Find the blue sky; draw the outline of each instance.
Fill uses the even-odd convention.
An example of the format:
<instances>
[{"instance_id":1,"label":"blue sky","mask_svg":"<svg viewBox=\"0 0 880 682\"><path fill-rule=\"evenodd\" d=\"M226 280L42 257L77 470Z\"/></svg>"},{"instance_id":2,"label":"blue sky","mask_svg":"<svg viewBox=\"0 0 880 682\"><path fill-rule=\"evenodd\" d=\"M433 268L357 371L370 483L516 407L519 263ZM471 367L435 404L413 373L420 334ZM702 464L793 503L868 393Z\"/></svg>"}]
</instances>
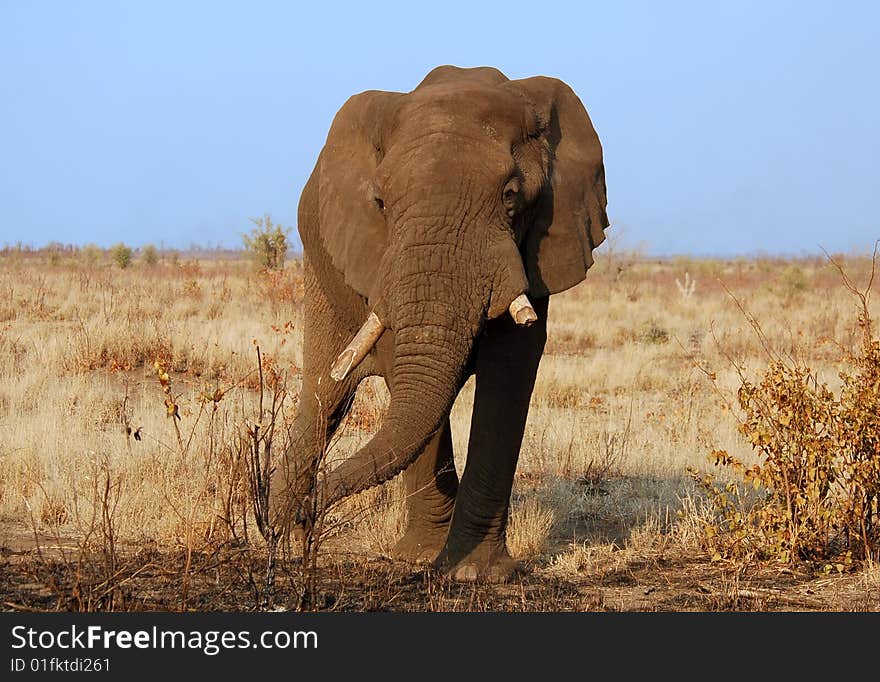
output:
<instances>
[{"instance_id":1,"label":"blue sky","mask_svg":"<svg viewBox=\"0 0 880 682\"><path fill-rule=\"evenodd\" d=\"M586 104L605 148L611 231L622 245L640 245L653 254L743 254L865 250L880 236L876 207L880 196L879 4L870 2L583 2L555 12L564 3L390 2L15 2L0 0L0 243L101 243L239 246L252 218L268 213L285 225L295 226L297 201L335 112L349 95L366 89L409 90L436 64L495 65L512 78L549 74L567 81Z\"/></svg>"}]
</instances>

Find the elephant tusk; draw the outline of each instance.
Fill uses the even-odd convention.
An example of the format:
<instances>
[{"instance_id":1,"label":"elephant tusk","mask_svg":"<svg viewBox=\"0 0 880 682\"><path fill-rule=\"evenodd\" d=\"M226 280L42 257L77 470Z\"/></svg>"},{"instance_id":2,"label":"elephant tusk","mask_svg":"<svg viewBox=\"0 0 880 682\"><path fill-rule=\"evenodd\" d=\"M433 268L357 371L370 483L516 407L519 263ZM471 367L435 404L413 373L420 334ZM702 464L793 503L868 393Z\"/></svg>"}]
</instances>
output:
<instances>
[{"instance_id":1,"label":"elephant tusk","mask_svg":"<svg viewBox=\"0 0 880 682\"><path fill-rule=\"evenodd\" d=\"M516 298L509 306L509 311L516 324L527 327L532 325L538 318L525 292Z\"/></svg>"},{"instance_id":2,"label":"elephant tusk","mask_svg":"<svg viewBox=\"0 0 880 682\"><path fill-rule=\"evenodd\" d=\"M384 326L377 316L373 311L369 316L364 324L346 347L339 355L331 367L330 376L334 381L342 381L352 369L358 365L370 351L384 331Z\"/></svg>"}]
</instances>

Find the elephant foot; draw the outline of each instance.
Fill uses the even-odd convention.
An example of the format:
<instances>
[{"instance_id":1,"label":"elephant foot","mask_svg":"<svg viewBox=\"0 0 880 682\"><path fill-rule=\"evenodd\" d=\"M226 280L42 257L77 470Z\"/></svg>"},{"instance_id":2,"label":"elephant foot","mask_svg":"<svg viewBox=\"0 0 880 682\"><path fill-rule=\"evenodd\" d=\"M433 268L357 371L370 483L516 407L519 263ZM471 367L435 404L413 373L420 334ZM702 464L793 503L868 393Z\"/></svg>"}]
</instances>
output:
<instances>
[{"instance_id":1,"label":"elephant foot","mask_svg":"<svg viewBox=\"0 0 880 682\"><path fill-rule=\"evenodd\" d=\"M427 528L420 526L409 526L404 535L397 543L392 551L392 556L396 559L416 564L430 563L434 561L444 546L447 536L448 524L442 524L435 527Z\"/></svg>"},{"instance_id":2,"label":"elephant foot","mask_svg":"<svg viewBox=\"0 0 880 682\"><path fill-rule=\"evenodd\" d=\"M490 543L483 543L475 547L462 556L462 552L446 546L435 561L435 567L454 580L461 582L483 582L497 584L509 581L524 570L522 565L510 556L504 544Z\"/></svg>"}]
</instances>

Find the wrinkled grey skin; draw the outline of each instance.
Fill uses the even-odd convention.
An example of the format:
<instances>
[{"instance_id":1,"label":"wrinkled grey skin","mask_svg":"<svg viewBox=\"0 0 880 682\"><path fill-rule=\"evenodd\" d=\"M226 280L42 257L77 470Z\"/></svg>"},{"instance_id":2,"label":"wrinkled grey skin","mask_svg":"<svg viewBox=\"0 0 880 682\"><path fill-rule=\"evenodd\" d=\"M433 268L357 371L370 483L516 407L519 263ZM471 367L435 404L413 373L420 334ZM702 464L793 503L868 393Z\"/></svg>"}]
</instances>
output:
<instances>
[{"instance_id":1,"label":"wrinkled grey skin","mask_svg":"<svg viewBox=\"0 0 880 682\"><path fill-rule=\"evenodd\" d=\"M461 580L506 580L517 568L504 543L510 496L531 394L545 341L549 296L581 282L593 261L591 251L604 240L606 197L601 145L583 105L570 88L558 79L539 77L510 82L498 69L442 67L433 70L412 93L369 91L351 97L335 117L325 145L300 199L298 219L304 250L305 283L303 388L291 446L274 477L271 509L276 523L287 528L310 494L323 506L403 474L408 495L408 527L395 552L401 558L433 561L438 568ZM316 482L315 468L322 446L343 418L359 383L371 374L384 377L392 397L379 431L360 451ZM453 461L449 414L458 392L471 373L477 378L466 466L460 480ZM341 382L329 378L330 366L373 310L387 328L368 356ZM516 326L506 311L511 302L525 291L540 319L529 328Z\"/></svg>"}]
</instances>

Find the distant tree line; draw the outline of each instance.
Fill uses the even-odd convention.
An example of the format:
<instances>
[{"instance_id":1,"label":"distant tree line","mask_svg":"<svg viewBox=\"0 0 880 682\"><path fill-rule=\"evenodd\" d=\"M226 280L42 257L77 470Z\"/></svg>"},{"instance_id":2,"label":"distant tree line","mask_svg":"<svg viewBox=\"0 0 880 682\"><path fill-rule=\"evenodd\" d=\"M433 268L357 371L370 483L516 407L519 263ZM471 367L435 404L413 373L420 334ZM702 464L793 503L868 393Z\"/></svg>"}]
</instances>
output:
<instances>
[{"instance_id":1,"label":"distant tree line","mask_svg":"<svg viewBox=\"0 0 880 682\"><path fill-rule=\"evenodd\" d=\"M162 262L176 263L183 259L196 259L251 260L260 270L281 270L286 260L299 255L291 251L290 234L293 229L274 222L269 214L259 218L251 219L253 226L250 232L242 234L242 245L238 248L229 248L219 242L204 244L193 242L185 249L167 248L163 241L157 246L151 242L138 247L131 246L122 241L108 247L102 247L94 243L78 244L50 241L41 247L20 241L0 247L0 259L40 259L52 264L76 262L90 266L109 265L124 269L136 264L154 266Z\"/></svg>"}]
</instances>

